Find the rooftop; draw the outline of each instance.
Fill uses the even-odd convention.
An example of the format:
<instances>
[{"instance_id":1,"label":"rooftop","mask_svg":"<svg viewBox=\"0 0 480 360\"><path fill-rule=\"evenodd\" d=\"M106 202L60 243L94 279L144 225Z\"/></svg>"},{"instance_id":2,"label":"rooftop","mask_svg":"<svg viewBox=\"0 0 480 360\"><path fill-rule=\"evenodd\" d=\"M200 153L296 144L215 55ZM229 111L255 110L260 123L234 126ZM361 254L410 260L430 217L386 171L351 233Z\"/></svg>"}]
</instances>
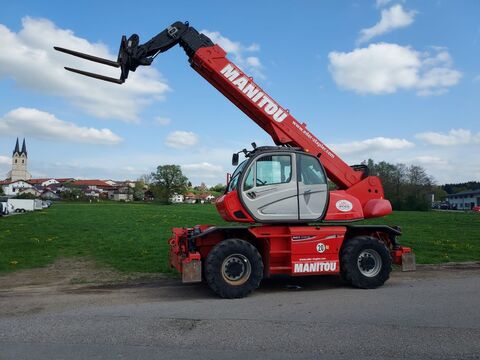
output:
<instances>
[{"instance_id":1,"label":"rooftop","mask_svg":"<svg viewBox=\"0 0 480 360\"><path fill-rule=\"evenodd\" d=\"M452 194L448 194L447 197L451 197L467 195L474 195L479 194L480 196L480 189L476 189L478 190L470 190L464 191L457 193Z\"/></svg>"}]
</instances>

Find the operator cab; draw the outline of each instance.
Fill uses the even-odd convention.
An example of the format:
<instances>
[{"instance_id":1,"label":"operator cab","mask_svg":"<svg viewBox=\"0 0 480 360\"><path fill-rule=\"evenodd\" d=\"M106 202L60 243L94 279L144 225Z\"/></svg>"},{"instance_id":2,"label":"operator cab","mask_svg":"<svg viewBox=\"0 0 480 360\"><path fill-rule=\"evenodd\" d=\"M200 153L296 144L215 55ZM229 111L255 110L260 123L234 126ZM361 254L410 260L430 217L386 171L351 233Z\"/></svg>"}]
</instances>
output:
<instances>
[{"instance_id":1,"label":"operator cab","mask_svg":"<svg viewBox=\"0 0 480 360\"><path fill-rule=\"evenodd\" d=\"M242 207L255 222L307 222L321 220L324 216L328 203L328 189L326 173L318 158L296 148L276 147L259 147L250 152L244 151L247 159L240 164L232 175L225 194L223 202L232 197L234 191Z\"/></svg>"}]
</instances>

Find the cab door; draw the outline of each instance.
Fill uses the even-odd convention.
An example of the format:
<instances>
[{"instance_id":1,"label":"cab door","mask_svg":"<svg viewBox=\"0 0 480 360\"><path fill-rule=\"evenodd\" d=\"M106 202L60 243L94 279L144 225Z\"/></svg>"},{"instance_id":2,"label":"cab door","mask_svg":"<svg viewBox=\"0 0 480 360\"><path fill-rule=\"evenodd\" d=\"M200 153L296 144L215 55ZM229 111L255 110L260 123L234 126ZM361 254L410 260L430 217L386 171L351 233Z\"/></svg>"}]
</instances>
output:
<instances>
[{"instance_id":1,"label":"cab door","mask_svg":"<svg viewBox=\"0 0 480 360\"><path fill-rule=\"evenodd\" d=\"M311 221L320 220L324 215L328 200L328 189L327 178L323 167L315 156L297 153L297 170L298 192L299 220L307 220Z\"/></svg>"},{"instance_id":2,"label":"cab door","mask_svg":"<svg viewBox=\"0 0 480 360\"><path fill-rule=\"evenodd\" d=\"M298 221L298 211L296 175L295 166L296 162L294 153L263 154L254 159L246 170L241 186L242 202L256 221Z\"/></svg>"}]
</instances>

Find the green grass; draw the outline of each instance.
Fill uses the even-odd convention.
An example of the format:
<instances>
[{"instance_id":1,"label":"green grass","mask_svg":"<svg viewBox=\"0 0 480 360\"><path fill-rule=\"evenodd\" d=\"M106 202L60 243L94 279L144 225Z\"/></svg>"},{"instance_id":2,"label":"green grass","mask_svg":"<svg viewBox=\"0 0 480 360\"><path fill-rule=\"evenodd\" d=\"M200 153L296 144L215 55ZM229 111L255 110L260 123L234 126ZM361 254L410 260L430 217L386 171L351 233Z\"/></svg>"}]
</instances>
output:
<instances>
[{"instance_id":1,"label":"green grass","mask_svg":"<svg viewBox=\"0 0 480 360\"><path fill-rule=\"evenodd\" d=\"M212 205L182 205L128 204L104 202L96 204L70 203L59 203L46 210L39 212L23 214L0 219L0 272L7 272L25 268L41 267L51 263L59 257L86 257L124 272L170 272L167 260L167 240L170 236L172 227L192 226L196 224L225 224ZM431 212L397 212L385 218L369 220L368 223L400 225L405 233L401 238L402 244L413 247L419 263L439 263L453 261L480 261L480 214L469 213Z\"/></svg>"},{"instance_id":2,"label":"green grass","mask_svg":"<svg viewBox=\"0 0 480 360\"><path fill-rule=\"evenodd\" d=\"M480 214L471 212L444 212L432 211L426 212L398 211L386 217L379 219L370 219L364 223L377 224L397 225L401 226L403 234L400 238L401 245L412 247L416 255L417 263L431 264L451 262L474 261L480 261Z\"/></svg>"},{"instance_id":3,"label":"green grass","mask_svg":"<svg viewBox=\"0 0 480 360\"><path fill-rule=\"evenodd\" d=\"M91 258L102 264L109 265L121 271L150 272L170 272L167 260L167 240L170 236L172 227L193 226L200 223L211 224L224 223L212 205L175 205L131 204L104 202L96 204L72 203L58 203L43 211L12 216L0 219L0 273L17 269L45 266L61 256L68 257L86 257Z\"/></svg>"}]
</instances>

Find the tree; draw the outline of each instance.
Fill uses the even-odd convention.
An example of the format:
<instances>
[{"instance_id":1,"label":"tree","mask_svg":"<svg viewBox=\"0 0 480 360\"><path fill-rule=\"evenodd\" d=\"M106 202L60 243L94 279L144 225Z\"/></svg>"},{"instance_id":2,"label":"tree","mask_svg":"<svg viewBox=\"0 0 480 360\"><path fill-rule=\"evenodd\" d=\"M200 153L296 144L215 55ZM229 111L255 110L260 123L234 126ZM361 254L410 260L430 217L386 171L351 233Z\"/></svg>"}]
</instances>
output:
<instances>
[{"instance_id":1,"label":"tree","mask_svg":"<svg viewBox=\"0 0 480 360\"><path fill-rule=\"evenodd\" d=\"M226 188L226 185L220 183L213 186L210 189L210 191L218 193L224 193Z\"/></svg>"},{"instance_id":2,"label":"tree","mask_svg":"<svg viewBox=\"0 0 480 360\"><path fill-rule=\"evenodd\" d=\"M195 190L199 192L201 194L203 194L207 192L208 190L208 188L204 182L202 182L199 186L195 186L194 189Z\"/></svg>"},{"instance_id":3,"label":"tree","mask_svg":"<svg viewBox=\"0 0 480 360\"><path fill-rule=\"evenodd\" d=\"M407 182L406 187L408 195L406 200L409 205L409 210L428 210L431 204L429 202L429 197L431 196L432 190L433 180L426 172L421 166L411 165L407 170Z\"/></svg>"},{"instance_id":4,"label":"tree","mask_svg":"<svg viewBox=\"0 0 480 360\"><path fill-rule=\"evenodd\" d=\"M1 185L0 188L0 196L4 195L3 187Z\"/></svg>"},{"instance_id":5,"label":"tree","mask_svg":"<svg viewBox=\"0 0 480 360\"><path fill-rule=\"evenodd\" d=\"M144 182L141 178L135 182L135 185L133 191L133 196L134 200L139 201L143 201L145 196L145 184Z\"/></svg>"},{"instance_id":6,"label":"tree","mask_svg":"<svg viewBox=\"0 0 480 360\"><path fill-rule=\"evenodd\" d=\"M157 167L157 171L151 174L153 180L152 182L154 185L154 194L159 196L161 200L169 202L171 197L176 193L181 193L185 191L187 185L188 179L186 176L184 176L179 165L163 165Z\"/></svg>"},{"instance_id":7,"label":"tree","mask_svg":"<svg viewBox=\"0 0 480 360\"><path fill-rule=\"evenodd\" d=\"M83 192L78 188L76 188L72 186L65 186L66 190L61 192L60 195L63 200L73 201L80 200L85 200L85 196Z\"/></svg>"},{"instance_id":8,"label":"tree","mask_svg":"<svg viewBox=\"0 0 480 360\"><path fill-rule=\"evenodd\" d=\"M137 181L139 181L143 182L144 185L148 185L152 183L153 177L152 179L152 174L144 174L140 176Z\"/></svg>"},{"instance_id":9,"label":"tree","mask_svg":"<svg viewBox=\"0 0 480 360\"><path fill-rule=\"evenodd\" d=\"M34 199L38 198L33 194L29 193L24 193L20 194L14 197L17 199Z\"/></svg>"}]
</instances>

